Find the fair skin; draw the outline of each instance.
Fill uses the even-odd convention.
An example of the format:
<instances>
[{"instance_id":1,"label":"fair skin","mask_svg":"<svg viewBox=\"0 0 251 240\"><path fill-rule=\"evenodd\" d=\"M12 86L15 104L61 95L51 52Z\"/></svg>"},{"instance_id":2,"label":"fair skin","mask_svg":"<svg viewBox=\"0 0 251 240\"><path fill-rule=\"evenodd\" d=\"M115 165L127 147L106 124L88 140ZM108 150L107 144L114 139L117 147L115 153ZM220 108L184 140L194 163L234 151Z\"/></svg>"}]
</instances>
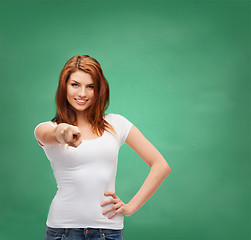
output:
<instances>
[{"instance_id":1,"label":"fair skin","mask_svg":"<svg viewBox=\"0 0 251 240\"><path fill-rule=\"evenodd\" d=\"M87 118L87 110L92 104L94 100L94 83L90 74L84 72L79 70L71 74L68 80L67 85L67 99L70 104L74 107L76 113L77 119L77 123L78 127L86 127L86 126L90 127L90 124ZM77 100L89 100L84 104L79 104Z\"/></svg>"},{"instance_id":2,"label":"fair skin","mask_svg":"<svg viewBox=\"0 0 251 240\"><path fill-rule=\"evenodd\" d=\"M111 218L120 213L124 214L125 216L129 216L136 212L139 208L143 206L146 201L153 195L164 180L168 176L171 171L169 166L164 158L160 153L144 136L139 130L138 128L133 125L127 137L126 142L151 168L150 172L148 176L143 184L135 196L131 200L127 205L113 192L108 192L104 194L113 196L108 200L104 202L101 206L103 206L109 203L114 203L114 205L103 212L105 214L113 210L114 212L107 217Z\"/></svg>"},{"instance_id":3,"label":"fair skin","mask_svg":"<svg viewBox=\"0 0 251 240\"><path fill-rule=\"evenodd\" d=\"M99 137L91 131L91 127L87 118L87 110L93 102L94 96L93 81L91 75L82 71L76 71L78 72L72 73L67 83L67 100L72 105L76 112L77 118L77 126L73 126L65 123L62 123L54 127L45 123L37 127L35 134L37 139L42 145L67 144L73 147L77 147L81 144L83 139L93 139ZM101 213L105 214L115 211L111 214L108 214L108 218L112 218L119 213L129 216L136 212L139 208L143 206L148 199L154 194L161 184L171 171L170 167L164 158L160 153L146 138L139 130L136 126L133 125L127 137L126 142L150 167L151 169L144 183L134 197L126 204L113 192L105 192L104 195L112 197L106 201L105 201L100 204L103 208L107 203L115 203L112 207L106 209ZM78 99L87 99L88 101L84 104L78 103Z\"/></svg>"}]
</instances>

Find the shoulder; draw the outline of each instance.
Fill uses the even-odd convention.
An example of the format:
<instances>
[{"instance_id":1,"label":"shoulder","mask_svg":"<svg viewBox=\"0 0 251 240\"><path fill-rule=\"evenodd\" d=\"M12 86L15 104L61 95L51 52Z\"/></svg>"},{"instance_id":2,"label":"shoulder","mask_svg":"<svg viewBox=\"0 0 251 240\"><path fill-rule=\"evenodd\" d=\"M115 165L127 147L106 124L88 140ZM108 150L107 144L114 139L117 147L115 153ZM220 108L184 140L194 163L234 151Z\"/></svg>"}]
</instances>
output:
<instances>
[{"instance_id":1,"label":"shoulder","mask_svg":"<svg viewBox=\"0 0 251 240\"><path fill-rule=\"evenodd\" d=\"M105 119L109 119L107 120L113 119L115 120L118 119L126 118L120 114L116 113L107 113L109 114L105 114Z\"/></svg>"},{"instance_id":2,"label":"shoulder","mask_svg":"<svg viewBox=\"0 0 251 240\"><path fill-rule=\"evenodd\" d=\"M129 127L133 124L132 123L129 119L122 115L117 113L110 113L105 115L105 120L106 120L111 124L116 127L120 128Z\"/></svg>"},{"instance_id":3,"label":"shoulder","mask_svg":"<svg viewBox=\"0 0 251 240\"><path fill-rule=\"evenodd\" d=\"M129 133L131 128L132 128L133 124L133 123L124 116L120 114L115 113L111 113L106 115L106 119L114 128L118 136L119 147L120 146L124 144Z\"/></svg>"},{"instance_id":4,"label":"shoulder","mask_svg":"<svg viewBox=\"0 0 251 240\"><path fill-rule=\"evenodd\" d=\"M57 126L57 123L52 121L46 121L39 123L36 127L37 129L38 126L46 124L46 125Z\"/></svg>"},{"instance_id":5,"label":"shoulder","mask_svg":"<svg viewBox=\"0 0 251 240\"><path fill-rule=\"evenodd\" d=\"M107 114L104 116L107 121L115 124L118 123L118 124L124 122L124 121L128 121L128 119L122 115L117 113L110 113L108 114Z\"/></svg>"},{"instance_id":6,"label":"shoulder","mask_svg":"<svg viewBox=\"0 0 251 240\"><path fill-rule=\"evenodd\" d=\"M57 123L52 121L46 121L42 122L36 125L34 131L35 136L37 132L44 131L49 125L55 127L57 126Z\"/></svg>"}]
</instances>

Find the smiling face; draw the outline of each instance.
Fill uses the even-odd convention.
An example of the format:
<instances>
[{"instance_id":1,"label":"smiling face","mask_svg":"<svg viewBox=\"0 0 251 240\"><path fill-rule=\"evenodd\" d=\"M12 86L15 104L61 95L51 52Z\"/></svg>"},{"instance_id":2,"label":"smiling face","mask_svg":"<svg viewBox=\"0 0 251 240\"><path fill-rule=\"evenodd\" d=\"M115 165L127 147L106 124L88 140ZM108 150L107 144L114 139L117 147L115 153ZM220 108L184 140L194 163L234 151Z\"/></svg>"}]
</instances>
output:
<instances>
[{"instance_id":1,"label":"smiling face","mask_svg":"<svg viewBox=\"0 0 251 240\"><path fill-rule=\"evenodd\" d=\"M91 75L83 71L79 70L71 74L67 82L67 99L70 105L78 112L82 112L86 110L91 106L94 101L94 83Z\"/></svg>"}]
</instances>

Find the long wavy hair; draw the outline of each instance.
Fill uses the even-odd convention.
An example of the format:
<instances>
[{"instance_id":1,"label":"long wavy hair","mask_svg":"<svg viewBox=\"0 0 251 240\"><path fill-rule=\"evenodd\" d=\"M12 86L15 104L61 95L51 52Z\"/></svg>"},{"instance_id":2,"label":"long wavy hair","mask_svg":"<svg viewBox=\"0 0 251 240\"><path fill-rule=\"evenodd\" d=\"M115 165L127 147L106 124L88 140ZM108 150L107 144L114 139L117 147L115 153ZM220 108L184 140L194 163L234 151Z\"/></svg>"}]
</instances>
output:
<instances>
[{"instance_id":1,"label":"long wavy hair","mask_svg":"<svg viewBox=\"0 0 251 240\"><path fill-rule=\"evenodd\" d=\"M67 99L67 83L69 79L71 74L75 72L80 70L91 75L94 83L94 101L92 105L87 109L87 117L92 127L92 131L99 136L102 136L105 130L116 133L114 129L104 118L104 113L107 109L109 105L109 86L98 61L95 59L87 55L80 56L75 56L71 58L67 61L60 74L59 82L55 98L57 109L56 115L51 121L55 122L58 124L63 123L67 123L76 126L77 122L76 114L74 109L69 103Z\"/></svg>"}]
</instances>

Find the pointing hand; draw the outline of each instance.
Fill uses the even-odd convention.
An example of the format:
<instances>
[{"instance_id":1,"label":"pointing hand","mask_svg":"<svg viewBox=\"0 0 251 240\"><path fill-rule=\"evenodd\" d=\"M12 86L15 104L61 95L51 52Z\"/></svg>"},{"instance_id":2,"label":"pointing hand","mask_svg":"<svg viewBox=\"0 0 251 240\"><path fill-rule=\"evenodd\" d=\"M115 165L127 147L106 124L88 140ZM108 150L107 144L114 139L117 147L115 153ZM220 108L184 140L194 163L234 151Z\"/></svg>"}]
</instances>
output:
<instances>
[{"instance_id":1,"label":"pointing hand","mask_svg":"<svg viewBox=\"0 0 251 240\"><path fill-rule=\"evenodd\" d=\"M59 143L66 144L68 144L68 146L77 147L82 143L80 130L79 129L77 126L69 125L71 124L62 123L58 125L56 129L56 137Z\"/></svg>"}]
</instances>

